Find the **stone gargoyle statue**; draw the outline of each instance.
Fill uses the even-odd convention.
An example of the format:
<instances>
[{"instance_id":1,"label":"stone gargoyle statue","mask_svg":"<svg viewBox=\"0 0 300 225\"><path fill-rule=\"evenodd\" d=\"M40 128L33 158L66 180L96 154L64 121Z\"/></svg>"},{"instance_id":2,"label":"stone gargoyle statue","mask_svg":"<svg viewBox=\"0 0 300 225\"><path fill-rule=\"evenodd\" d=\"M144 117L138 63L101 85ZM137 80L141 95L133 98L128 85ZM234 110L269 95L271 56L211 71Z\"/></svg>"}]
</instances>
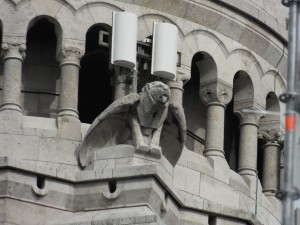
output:
<instances>
[{"instance_id":1,"label":"stone gargoyle statue","mask_svg":"<svg viewBox=\"0 0 300 225\"><path fill-rule=\"evenodd\" d=\"M162 153L174 167L181 154L184 145L186 132L186 122L184 112L182 107L175 104L169 103L170 95L170 90L168 86L161 82L155 81L144 86L140 94L134 93L127 95L115 101L95 119L85 136L78 155L80 165L84 167L88 165L95 151L101 151L101 148L124 144L129 144L134 146L136 152L159 158L160 158Z\"/></svg>"}]
</instances>

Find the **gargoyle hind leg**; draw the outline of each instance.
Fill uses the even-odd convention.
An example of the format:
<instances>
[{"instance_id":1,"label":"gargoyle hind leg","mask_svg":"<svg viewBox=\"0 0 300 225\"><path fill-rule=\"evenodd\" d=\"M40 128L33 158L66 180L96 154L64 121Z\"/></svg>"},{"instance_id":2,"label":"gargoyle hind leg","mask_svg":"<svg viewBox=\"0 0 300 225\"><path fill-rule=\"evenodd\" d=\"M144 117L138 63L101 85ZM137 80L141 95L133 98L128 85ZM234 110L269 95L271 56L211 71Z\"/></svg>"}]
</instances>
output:
<instances>
[{"instance_id":1,"label":"gargoyle hind leg","mask_svg":"<svg viewBox=\"0 0 300 225\"><path fill-rule=\"evenodd\" d=\"M153 134L149 145L150 149L150 153L158 157L161 157L162 151L160 145L159 147L160 142L160 138L162 129L162 126L157 129L153 131Z\"/></svg>"},{"instance_id":2,"label":"gargoyle hind leg","mask_svg":"<svg viewBox=\"0 0 300 225\"><path fill-rule=\"evenodd\" d=\"M149 147L144 141L143 135L142 134L141 127L135 115L133 115L132 117L131 115L130 123L132 130L133 145L135 146L135 150L138 151L149 152Z\"/></svg>"}]
</instances>

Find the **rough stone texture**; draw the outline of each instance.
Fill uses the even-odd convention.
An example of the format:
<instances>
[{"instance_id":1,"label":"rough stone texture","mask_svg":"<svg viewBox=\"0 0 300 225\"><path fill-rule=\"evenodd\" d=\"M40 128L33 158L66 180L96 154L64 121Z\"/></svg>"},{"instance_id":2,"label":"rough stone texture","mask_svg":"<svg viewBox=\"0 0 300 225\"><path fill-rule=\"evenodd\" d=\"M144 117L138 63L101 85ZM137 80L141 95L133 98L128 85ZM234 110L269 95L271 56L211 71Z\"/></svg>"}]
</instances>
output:
<instances>
[{"instance_id":1,"label":"rough stone texture","mask_svg":"<svg viewBox=\"0 0 300 225\"><path fill-rule=\"evenodd\" d=\"M278 154L272 154L268 148L266 153L275 159L263 163L265 176L261 182L257 177L257 131L265 133L266 140L271 141L275 131L283 131L284 117L259 119L255 110L271 110L268 99L271 93L278 104L278 111L283 115L283 108L276 100L285 90L287 61L287 32L286 27L287 9L280 5L280 1L266 0L224 0L218 1L196 0L159 0L155 1L141 0L46 0L2 0L0 4L0 31L3 60L0 64L0 171L0 224L65 224L72 225L79 224L210 225L239 225L252 224L281 225L281 203L272 196L264 196L270 187L273 194L277 181L272 175L279 166ZM180 129L172 117L160 118L170 125L166 132L177 139L155 144L163 150L170 149L169 156L154 157L147 154L138 154L131 143L111 145L115 137L109 137L105 146L98 145L111 130L107 129L109 123L117 130L122 130L123 139L128 139L128 127L106 120L103 133L95 132L93 152L88 158L89 165L83 169L78 162L78 154L83 147L92 147L82 145L93 125L81 123L78 114L80 60L85 51L87 33L92 26L100 23L111 34L111 12L124 10L136 14L138 18L138 41L152 35L153 22L169 22L179 27L178 50L181 54L181 65L177 67L177 79L173 81L162 80L170 88L168 108L180 123L184 115L187 119L188 138L185 146L179 146ZM233 112L228 113L226 107L230 107L241 114L240 144L237 148L240 158L237 163L240 173L230 168L224 156L224 116L233 116ZM27 43L27 33L43 17L55 26L56 46L46 43L42 46ZM139 129L142 125L156 131L162 125L162 121L155 126L140 116L135 124ZM155 80L147 71L141 71L138 88ZM114 92L122 96L129 92L122 87L115 87ZM97 101L95 108L108 96L93 96ZM128 121L127 113L118 119ZM181 152L174 154L174 149L179 147ZM91 57L94 53L89 52L84 57ZM144 140L147 129L139 139ZM172 153L176 160L171 160Z\"/></svg>"}]
</instances>

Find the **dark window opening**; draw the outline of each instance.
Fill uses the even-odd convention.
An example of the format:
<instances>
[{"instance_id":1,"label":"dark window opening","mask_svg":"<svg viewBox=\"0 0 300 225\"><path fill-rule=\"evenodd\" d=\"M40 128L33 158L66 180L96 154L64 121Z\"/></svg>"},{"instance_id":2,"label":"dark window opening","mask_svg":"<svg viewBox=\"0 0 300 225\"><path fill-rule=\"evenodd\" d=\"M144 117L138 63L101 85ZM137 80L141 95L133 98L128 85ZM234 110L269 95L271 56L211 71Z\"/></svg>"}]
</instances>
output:
<instances>
[{"instance_id":1,"label":"dark window opening","mask_svg":"<svg viewBox=\"0 0 300 225\"><path fill-rule=\"evenodd\" d=\"M263 165L263 146L265 143L266 142L262 139L258 139L257 148L257 174L260 181L262 181Z\"/></svg>"},{"instance_id":2,"label":"dark window opening","mask_svg":"<svg viewBox=\"0 0 300 225\"><path fill-rule=\"evenodd\" d=\"M209 215L208 220L208 225L216 225L216 217L212 215Z\"/></svg>"},{"instance_id":3,"label":"dark window opening","mask_svg":"<svg viewBox=\"0 0 300 225\"><path fill-rule=\"evenodd\" d=\"M40 189L44 189L45 187L45 177L41 176L37 176L37 187Z\"/></svg>"},{"instance_id":4,"label":"dark window opening","mask_svg":"<svg viewBox=\"0 0 300 225\"><path fill-rule=\"evenodd\" d=\"M205 128L206 110L204 105L201 100L199 95L200 83L200 72L198 64L204 58L204 54L198 53L193 56L191 67L191 79L184 85L183 102L183 106L186 114L187 128L186 148L190 150L202 154L204 149L204 137L203 132Z\"/></svg>"},{"instance_id":5,"label":"dark window opening","mask_svg":"<svg viewBox=\"0 0 300 225\"><path fill-rule=\"evenodd\" d=\"M232 100L227 106L225 112L225 118L224 139L224 144L225 158L227 161L229 166L231 170L237 171L238 166L239 148L240 129L239 128L239 120L235 114L233 112L233 104L234 100Z\"/></svg>"},{"instance_id":6,"label":"dark window opening","mask_svg":"<svg viewBox=\"0 0 300 225\"><path fill-rule=\"evenodd\" d=\"M112 103L113 97L113 88L111 85L111 72L109 66L109 55L110 51L107 47L99 45L99 34L101 30L107 31L102 27L98 25L93 27L87 32L86 39L86 52L84 56L81 61L81 67L79 77L79 92L78 107L79 115L81 122L86 123L92 123L95 118L106 108Z\"/></svg>"},{"instance_id":7,"label":"dark window opening","mask_svg":"<svg viewBox=\"0 0 300 225\"><path fill-rule=\"evenodd\" d=\"M59 90L57 85L60 75L60 71L59 64L56 59L56 54L57 38L55 32L55 25L43 17L35 23L34 26L30 28L27 34L27 49L22 74L22 82L23 86L22 93L24 97L23 108L25 115L47 117L56 117Z\"/></svg>"},{"instance_id":8,"label":"dark window opening","mask_svg":"<svg viewBox=\"0 0 300 225\"><path fill-rule=\"evenodd\" d=\"M110 193L114 193L116 191L117 187L117 181L111 180L112 181L108 181L108 185Z\"/></svg>"}]
</instances>

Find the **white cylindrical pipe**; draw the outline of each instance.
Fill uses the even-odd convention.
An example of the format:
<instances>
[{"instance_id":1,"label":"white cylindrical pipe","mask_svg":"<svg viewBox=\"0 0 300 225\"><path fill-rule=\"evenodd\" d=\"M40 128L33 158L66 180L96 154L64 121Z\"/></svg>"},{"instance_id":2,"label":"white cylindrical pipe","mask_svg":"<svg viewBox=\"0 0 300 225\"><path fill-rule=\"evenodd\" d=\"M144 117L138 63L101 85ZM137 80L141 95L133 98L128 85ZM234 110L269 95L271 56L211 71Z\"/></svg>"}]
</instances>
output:
<instances>
[{"instance_id":1,"label":"white cylindrical pipe","mask_svg":"<svg viewBox=\"0 0 300 225\"><path fill-rule=\"evenodd\" d=\"M137 40L137 16L134 14L126 12L113 12L113 25L112 38L111 61L112 64L131 69L135 68L136 62Z\"/></svg>"},{"instance_id":2,"label":"white cylindrical pipe","mask_svg":"<svg viewBox=\"0 0 300 225\"><path fill-rule=\"evenodd\" d=\"M153 40L152 57L151 74L166 78L171 80L175 80L176 76L177 64L177 48L178 28L174 25L167 23L154 23Z\"/></svg>"}]
</instances>

